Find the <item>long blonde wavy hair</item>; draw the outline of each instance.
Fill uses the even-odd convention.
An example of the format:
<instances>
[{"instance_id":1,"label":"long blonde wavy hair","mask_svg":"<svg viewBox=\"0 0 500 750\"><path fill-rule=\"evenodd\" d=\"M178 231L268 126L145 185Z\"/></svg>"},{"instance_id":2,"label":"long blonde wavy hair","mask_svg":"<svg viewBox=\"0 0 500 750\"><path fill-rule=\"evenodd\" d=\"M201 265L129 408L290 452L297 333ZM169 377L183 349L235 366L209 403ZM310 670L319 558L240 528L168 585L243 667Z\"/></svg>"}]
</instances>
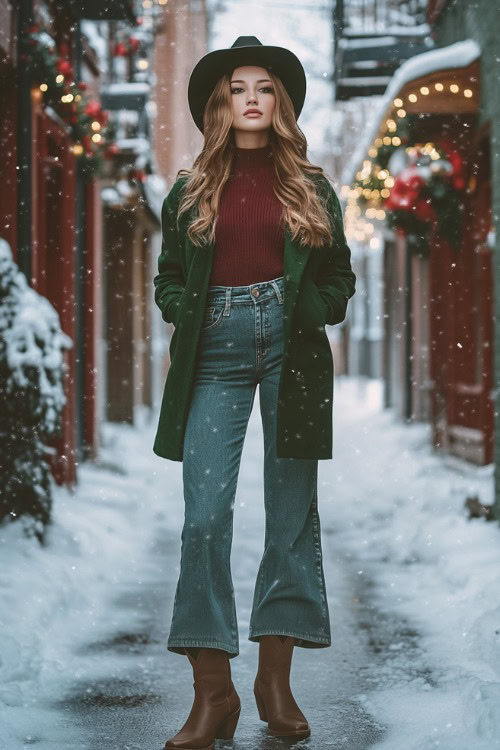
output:
<instances>
[{"instance_id":1,"label":"long blonde wavy hair","mask_svg":"<svg viewBox=\"0 0 500 750\"><path fill-rule=\"evenodd\" d=\"M307 146L306 138L297 124L292 102L280 78L268 71L269 76L274 86L275 104L270 131L270 141L275 172L274 191L283 206L282 220L290 229L294 239L299 237L300 244L316 247L332 242L333 231L325 200L317 191L313 182L306 176L320 174L326 177L322 168L310 163L306 156ZM198 247L206 241L214 242L219 203L224 186L230 175L235 143L232 125L231 73L226 73L220 78L211 94L204 111L204 147L194 161L191 169L180 169L176 178L187 176L179 206L178 217L197 204L197 212L188 226L188 238Z\"/></svg>"}]
</instances>

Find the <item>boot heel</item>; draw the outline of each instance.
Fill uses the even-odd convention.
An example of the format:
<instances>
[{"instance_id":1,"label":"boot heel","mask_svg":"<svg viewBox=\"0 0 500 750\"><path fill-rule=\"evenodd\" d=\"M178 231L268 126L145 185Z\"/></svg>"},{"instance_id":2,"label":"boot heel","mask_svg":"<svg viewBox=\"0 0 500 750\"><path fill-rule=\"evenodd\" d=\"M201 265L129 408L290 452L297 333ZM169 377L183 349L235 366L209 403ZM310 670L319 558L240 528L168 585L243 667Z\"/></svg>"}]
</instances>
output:
<instances>
[{"instance_id":1,"label":"boot heel","mask_svg":"<svg viewBox=\"0 0 500 750\"><path fill-rule=\"evenodd\" d=\"M227 740L232 739L235 733L239 718L241 710L241 706L232 714L223 721L219 726L216 733L215 738Z\"/></svg>"},{"instance_id":2,"label":"boot heel","mask_svg":"<svg viewBox=\"0 0 500 750\"><path fill-rule=\"evenodd\" d=\"M254 689L254 693L256 701L258 711L260 719L265 722L268 721L266 712L265 705L259 693L255 687Z\"/></svg>"}]
</instances>

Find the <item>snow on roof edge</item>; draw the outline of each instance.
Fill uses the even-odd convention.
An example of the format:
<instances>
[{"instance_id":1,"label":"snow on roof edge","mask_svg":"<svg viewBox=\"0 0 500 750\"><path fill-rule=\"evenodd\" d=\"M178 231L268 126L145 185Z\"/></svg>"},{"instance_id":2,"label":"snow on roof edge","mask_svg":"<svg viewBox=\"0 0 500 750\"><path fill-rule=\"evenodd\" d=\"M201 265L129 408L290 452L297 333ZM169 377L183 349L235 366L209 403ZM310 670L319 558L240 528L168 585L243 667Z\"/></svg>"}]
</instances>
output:
<instances>
[{"instance_id":1,"label":"snow on roof edge","mask_svg":"<svg viewBox=\"0 0 500 750\"><path fill-rule=\"evenodd\" d=\"M403 85L426 74L440 70L465 67L480 56L481 50L477 42L472 39L466 39L452 44L425 52L408 59L395 72L379 106L376 110L364 136L360 141L358 147L342 173L341 184L351 185L361 162L366 154L371 143L378 132L381 120L394 96L396 95Z\"/></svg>"}]
</instances>

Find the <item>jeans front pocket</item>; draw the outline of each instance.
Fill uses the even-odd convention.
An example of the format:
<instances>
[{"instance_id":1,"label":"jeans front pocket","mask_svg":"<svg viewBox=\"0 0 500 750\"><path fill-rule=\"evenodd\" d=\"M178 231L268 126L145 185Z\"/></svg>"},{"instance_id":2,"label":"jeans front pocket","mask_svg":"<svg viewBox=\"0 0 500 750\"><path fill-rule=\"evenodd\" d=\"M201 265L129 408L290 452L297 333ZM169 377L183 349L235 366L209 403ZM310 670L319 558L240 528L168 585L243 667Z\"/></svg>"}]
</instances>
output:
<instances>
[{"instance_id":1,"label":"jeans front pocket","mask_svg":"<svg viewBox=\"0 0 500 750\"><path fill-rule=\"evenodd\" d=\"M224 305L208 305L205 311L201 327L201 331L206 331L214 329L220 325L222 321L222 317L224 309Z\"/></svg>"}]
</instances>

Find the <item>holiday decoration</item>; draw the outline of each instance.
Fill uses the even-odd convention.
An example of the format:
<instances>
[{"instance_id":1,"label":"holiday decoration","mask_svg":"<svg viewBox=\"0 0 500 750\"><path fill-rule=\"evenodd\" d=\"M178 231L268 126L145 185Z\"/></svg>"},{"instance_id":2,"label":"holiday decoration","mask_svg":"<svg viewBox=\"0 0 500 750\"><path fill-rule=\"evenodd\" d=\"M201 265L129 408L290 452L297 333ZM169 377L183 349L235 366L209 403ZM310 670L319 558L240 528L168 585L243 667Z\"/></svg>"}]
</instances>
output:
<instances>
[{"instance_id":1,"label":"holiday decoration","mask_svg":"<svg viewBox=\"0 0 500 750\"><path fill-rule=\"evenodd\" d=\"M140 42L138 38L133 36L123 39L117 42L114 47L113 53L115 57L126 57L130 55L136 54L140 46Z\"/></svg>"},{"instance_id":2,"label":"holiday decoration","mask_svg":"<svg viewBox=\"0 0 500 750\"><path fill-rule=\"evenodd\" d=\"M454 247L459 247L462 235L463 203L461 194L465 187L465 179L462 159L450 143L443 142L443 149L433 145L432 151L415 148L411 164L396 177L390 195L384 204L388 224L405 233L421 240L420 245L425 244L431 228Z\"/></svg>"},{"instance_id":3,"label":"holiday decoration","mask_svg":"<svg viewBox=\"0 0 500 750\"><path fill-rule=\"evenodd\" d=\"M103 111L99 102L88 98L86 94L87 84L83 81L75 82L73 68L69 59L69 45L63 41L57 47L55 41L37 25L31 25L23 39L23 50L20 56L22 62L26 64L33 83L38 85L42 94L44 103L50 105L68 126L74 143L73 150L78 159L84 176L91 179L100 171L109 143L106 138L107 112Z\"/></svg>"}]
</instances>

